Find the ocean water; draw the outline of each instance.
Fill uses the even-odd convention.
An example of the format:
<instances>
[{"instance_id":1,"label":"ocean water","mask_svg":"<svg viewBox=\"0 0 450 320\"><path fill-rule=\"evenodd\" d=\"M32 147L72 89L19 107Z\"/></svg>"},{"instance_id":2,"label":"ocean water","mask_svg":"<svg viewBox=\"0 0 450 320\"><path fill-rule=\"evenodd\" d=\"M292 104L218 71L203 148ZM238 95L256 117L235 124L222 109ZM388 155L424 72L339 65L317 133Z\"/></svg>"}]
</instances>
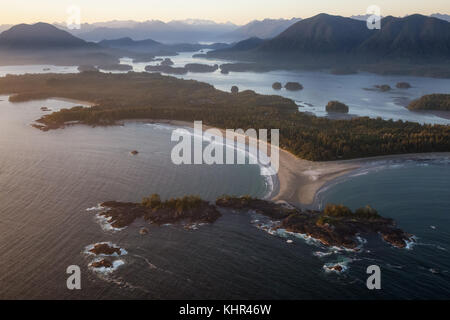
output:
<instances>
[{"instance_id":1,"label":"ocean water","mask_svg":"<svg viewBox=\"0 0 450 320\"><path fill-rule=\"evenodd\" d=\"M428 112L410 112L406 107L410 102L427 94L438 93L450 93L450 79L440 79L406 76L384 76L367 73L360 73L352 75L335 75L324 72L292 71L275 71L263 73L245 72L231 72L227 75L222 74L218 71L211 73L189 73L185 75L177 75L176 77L186 79L192 79L208 83L223 91L229 91L233 85L237 85L241 90L252 90L261 94L280 95L294 100L300 107L299 111L308 112L323 117L328 115L325 108L329 101L337 100L349 105L349 114L356 116L367 116L373 118L380 117L384 119L402 120L423 123L429 123L450 124L450 113L435 114ZM188 63L215 64L222 64L227 61L219 60L209 60L191 57L196 53L181 53L177 56L168 57L175 63L175 67L181 67ZM272 83L277 82L285 83L291 81L298 82L305 86L303 90L294 92L283 89L279 91L272 89ZM121 62L133 66L134 71L141 72L145 71L145 66L160 62L144 63L134 63L129 59L124 58ZM381 92L374 90L365 90L381 84L389 84L393 89L388 92ZM396 83L405 81L413 85L409 90L395 88Z\"/></svg>"},{"instance_id":2,"label":"ocean water","mask_svg":"<svg viewBox=\"0 0 450 320\"><path fill-rule=\"evenodd\" d=\"M144 196L158 191L164 198L196 193L209 200L226 193L265 196L268 187L257 166L173 166L170 161L170 135L172 128L166 125L129 123L121 127L98 127L74 126L61 130L42 132L30 127L30 123L44 114L39 107L46 106L54 110L78 104L55 100L11 104L2 95L0 108L0 298L87 299L129 298L152 299L356 299L449 299L450 241L449 207L450 171L448 159L436 162L384 163L372 170L357 172L320 193L320 203L336 202L355 207L371 204L383 215L395 218L401 227L417 236L418 242L411 250L395 249L374 236L360 253L335 251L291 235L272 235L256 228L255 223L265 219L251 213L223 212L223 217L213 224L201 226L196 230L187 230L179 226L149 227L149 235L141 236L138 231L145 223L139 220L121 232L104 231L95 216L96 210L86 211L107 200L138 201ZM105 241L112 242L128 252L119 259L123 262L112 274L96 273L87 267L93 259L84 253L86 246ZM382 269L382 291L369 291L366 287L366 268L374 263ZM66 268L70 265L79 265L82 273L82 290L69 291L66 286ZM342 274L326 273L322 267L328 263L339 263L348 269ZM134 157L128 153L132 150L139 150L139 155Z\"/></svg>"}]
</instances>

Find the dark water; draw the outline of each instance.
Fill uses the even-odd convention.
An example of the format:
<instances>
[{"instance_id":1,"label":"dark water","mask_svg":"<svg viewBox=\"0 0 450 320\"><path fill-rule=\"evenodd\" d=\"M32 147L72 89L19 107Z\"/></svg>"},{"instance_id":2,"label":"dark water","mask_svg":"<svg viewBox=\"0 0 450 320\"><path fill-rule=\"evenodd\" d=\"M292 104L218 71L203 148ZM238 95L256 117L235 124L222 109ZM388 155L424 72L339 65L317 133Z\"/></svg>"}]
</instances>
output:
<instances>
[{"instance_id":1,"label":"dark water","mask_svg":"<svg viewBox=\"0 0 450 320\"><path fill-rule=\"evenodd\" d=\"M449 298L450 242L449 206L450 170L448 161L388 166L381 170L353 177L323 192L324 201L337 202L356 207L370 203L384 215L398 219L400 227L418 236L418 244L411 250L394 249L375 237L366 244L362 253L333 252L322 258L315 256L316 252L329 253L326 249L295 237L290 245L285 238L271 235L256 228L252 222L257 216L227 212L215 224L202 226L197 230L186 230L177 226L151 227L148 236L139 235L139 230L144 224L141 220L121 232L104 232L91 212L85 211L105 200L136 201L151 193L158 192L164 197L197 194L211 200L224 193L263 196L268 189L256 166L173 166L170 161L170 127L139 123L129 124L123 127L91 128L80 126L44 133L30 127L28 123L42 115L41 106L53 108L66 107L75 104L53 100L16 104L7 103L7 97L0 98L0 134L0 298L45 298L80 299L135 298L158 299L243 298L310 299ZM121 258L126 263L110 275L96 274L86 266L92 260L83 253L85 246L102 241L110 241L126 249L129 253ZM366 288L366 267L374 263L382 268L382 291L372 292ZM66 268L70 265L80 265L82 272L82 291L69 291L66 287ZM349 269L341 275L324 272L323 265L330 262L340 262ZM135 158L128 153L136 148L140 153Z\"/></svg>"}]
</instances>

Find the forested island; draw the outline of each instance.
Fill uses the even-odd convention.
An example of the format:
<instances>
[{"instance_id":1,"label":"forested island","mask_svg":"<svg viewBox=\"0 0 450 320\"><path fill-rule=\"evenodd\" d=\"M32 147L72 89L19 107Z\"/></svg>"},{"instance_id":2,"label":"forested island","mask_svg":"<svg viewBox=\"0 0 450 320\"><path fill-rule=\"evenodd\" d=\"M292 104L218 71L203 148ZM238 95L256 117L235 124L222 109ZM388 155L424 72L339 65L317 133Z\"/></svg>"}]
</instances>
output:
<instances>
[{"instance_id":1,"label":"forested island","mask_svg":"<svg viewBox=\"0 0 450 320\"><path fill-rule=\"evenodd\" d=\"M101 215L107 218L112 227L120 229L129 226L138 218L142 218L149 223L160 226L166 224L182 223L186 224L213 223L222 216L218 208L230 209L245 212L255 212L269 218L274 221L280 221L275 229L281 229L294 233L305 235L316 239L326 246L334 246L355 249L359 246L358 235L380 234L383 240L399 248L405 248L412 239L412 235L407 233L396 227L395 222L391 219L381 217L376 210L368 206L357 210L353 212L345 206L329 204L323 211L304 210L291 206L258 199L247 196L239 197L225 196L218 198L214 204L209 203L196 196L188 196L162 201L158 194L154 194L149 197L143 199L141 203L124 203L112 201L103 203L101 207L108 208ZM120 248L109 247L103 243L92 248L89 252L108 254L120 254Z\"/></svg>"},{"instance_id":2,"label":"forested island","mask_svg":"<svg viewBox=\"0 0 450 320\"><path fill-rule=\"evenodd\" d=\"M247 90L232 94L218 90L208 84L192 80L184 80L158 74L140 73L130 72L126 74L108 74L97 72L84 72L77 74L42 74L10 75L0 78L0 94L10 94L10 102L17 102L58 97L93 102L94 106L90 108L76 107L48 114L37 120L36 128L47 130L62 128L68 123L78 123L95 126L102 125L115 125L119 120L134 119L164 119L190 121L201 120L207 125L222 128L245 129L280 128L280 147L303 159L322 161L407 153L444 152L450 151L450 127L443 125L423 125L411 122L371 119L366 117L347 120L333 120L299 112L298 107L293 100L274 95L263 95Z\"/></svg>"},{"instance_id":3,"label":"forested island","mask_svg":"<svg viewBox=\"0 0 450 320\"><path fill-rule=\"evenodd\" d=\"M450 111L450 94L429 94L431 95L426 95L421 98L410 103L407 109L414 110L425 110L446 111Z\"/></svg>"}]
</instances>

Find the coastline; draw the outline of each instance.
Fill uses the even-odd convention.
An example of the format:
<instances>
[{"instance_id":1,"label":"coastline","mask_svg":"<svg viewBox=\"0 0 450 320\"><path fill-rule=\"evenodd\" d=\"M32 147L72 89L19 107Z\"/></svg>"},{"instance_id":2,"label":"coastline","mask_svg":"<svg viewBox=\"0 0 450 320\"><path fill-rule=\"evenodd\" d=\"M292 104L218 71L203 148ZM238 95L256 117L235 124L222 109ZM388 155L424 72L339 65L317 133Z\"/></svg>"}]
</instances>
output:
<instances>
[{"instance_id":1,"label":"coastline","mask_svg":"<svg viewBox=\"0 0 450 320\"><path fill-rule=\"evenodd\" d=\"M435 153L402 154L343 160L324 162L315 162L299 158L284 149L278 148L279 152L279 169L277 174L273 176L274 187L266 199L274 201L284 201L299 206L311 208L318 208L317 197L322 190L338 180L348 176L360 169L376 167L386 161L398 161L419 160L438 159L444 157L450 157L450 152ZM127 120L123 122L145 122L166 124L176 126L193 128L193 123L176 120L154 120L150 119L144 120L141 119L137 120ZM226 130L203 125L203 131L210 129L216 129L224 134ZM270 150L270 144L268 144L268 150Z\"/></svg>"}]
</instances>

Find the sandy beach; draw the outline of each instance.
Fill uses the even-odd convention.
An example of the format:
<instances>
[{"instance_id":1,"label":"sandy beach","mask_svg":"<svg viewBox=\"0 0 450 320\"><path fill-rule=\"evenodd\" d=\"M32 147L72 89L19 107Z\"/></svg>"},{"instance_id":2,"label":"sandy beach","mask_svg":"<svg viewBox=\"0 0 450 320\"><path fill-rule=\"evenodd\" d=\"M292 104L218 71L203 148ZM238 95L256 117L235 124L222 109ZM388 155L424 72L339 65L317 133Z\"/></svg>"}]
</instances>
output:
<instances>
[{"instance_id":1,"label":"sandy beach","mask_svg":"<svg viewBox=\"0 0 450 320\"><path fill-rule=\"evenodd\" d=\"M436 159L444 157L450 157L450 152L442 153L432 153L410 154L393 155L373 157L357 159L323 162L315 162L301 159L285 150L278 148L279 152L279 168L277 176L279 183L279 188L273 192L270 199L274 201L285 201L296 205L309 206L314 204L318 191L329 183L338 178L349 174L358 169L379 166L381 162L390 161ZM172 120L148 119L139 119L133 120L129 119L122 122L141 122L166 124L181 127L186 127L193 128L194 123L184 121ZM222 132L225 137L225 130L204 125L202 130L216 129ZM265 142L259 141L264 149ZM269 143L267 150L271 148Z\"/></svg>"}]
</instances>

